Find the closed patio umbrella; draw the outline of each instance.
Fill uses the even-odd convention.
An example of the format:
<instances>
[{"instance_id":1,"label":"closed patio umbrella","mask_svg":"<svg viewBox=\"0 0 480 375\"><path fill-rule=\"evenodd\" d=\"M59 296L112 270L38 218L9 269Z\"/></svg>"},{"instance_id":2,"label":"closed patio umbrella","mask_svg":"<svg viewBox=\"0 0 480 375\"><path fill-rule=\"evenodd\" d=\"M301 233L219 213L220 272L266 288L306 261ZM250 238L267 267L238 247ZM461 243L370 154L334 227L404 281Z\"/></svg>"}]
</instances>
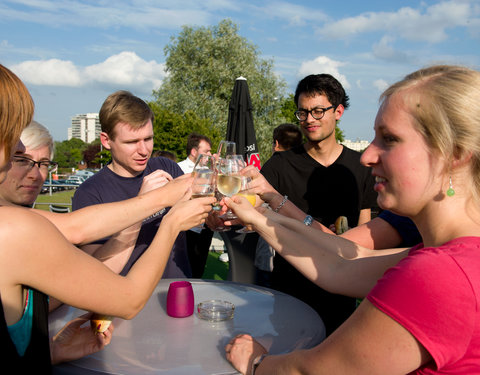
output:
<instances>
[{"instance_id":1,"label":"closed patio umbrella","mask_svg":"<svg viewBox=\"0 0 480 375\"><path fill-rule=\"evenodd\" d=\"M248 165L253 165L260 170L260 158L257 145L254 125L252 113L252 105L248 87L247 81L243 76L236 79L229 105L226 140L236 142L237 154L242 154Z\"/></svg>"}]
</instances>

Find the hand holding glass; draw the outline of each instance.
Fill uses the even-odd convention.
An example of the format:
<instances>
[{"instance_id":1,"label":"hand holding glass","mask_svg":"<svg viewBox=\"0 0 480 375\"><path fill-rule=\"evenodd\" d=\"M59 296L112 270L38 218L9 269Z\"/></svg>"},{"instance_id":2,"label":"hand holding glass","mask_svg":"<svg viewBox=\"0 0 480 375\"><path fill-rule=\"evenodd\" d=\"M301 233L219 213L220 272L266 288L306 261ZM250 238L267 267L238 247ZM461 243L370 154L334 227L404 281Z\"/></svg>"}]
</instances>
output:
<instances>
[{"instance_id":1,"label":"hand holding glass","mask_svg":"<svg viewBox=\"0 0 480 375\"><path fill-rule=\"evenodd\" d=\"M249 185L251 181L251 177L242 176L242 183L241 190L236 195L245 197L252 206L255 207L256 201L256 194L252 192L249 188ZM254 231L250 229L246 226L245 226L235 231L238 233L253 233Z\"/></svg>"}]
</instances>

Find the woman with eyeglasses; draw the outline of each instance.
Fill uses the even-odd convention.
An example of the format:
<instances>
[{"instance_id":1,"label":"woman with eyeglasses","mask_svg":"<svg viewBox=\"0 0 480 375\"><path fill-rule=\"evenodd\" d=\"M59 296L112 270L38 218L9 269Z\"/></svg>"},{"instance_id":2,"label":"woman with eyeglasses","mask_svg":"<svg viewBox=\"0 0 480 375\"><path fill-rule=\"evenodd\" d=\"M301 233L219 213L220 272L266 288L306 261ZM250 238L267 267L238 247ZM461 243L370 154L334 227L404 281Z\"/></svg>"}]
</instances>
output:
<instances>
[{"instance_id":1,"label":"woman with eyeglasses","mask_svg":"<svg viewBox=\"0 0 480 375\"><path fill-rule=\"evenodd\" d=\"M227 359L243 374L480 374L480 88L480 72L460 66L433 66L414 72L389 88L381 95L381 104L374 124L375 138L362 155L361 162L372 168L380 207L412 219L422 236L424 242L401 254L376 256L347 260L322 250L325 246L358 248L355 244L338 237L317 232L317 242L310 241L305 233L312 229L268 211L264 216L239 197L225 201L243 222L250 225L286 259L310 279L333 293L365 298L349 319L320 344L311 349L280 355L267 355L267 350L249 335L241 334L232 339L225 349ZM343 276L332 281L337 272Z\"/></svg>"},{"instance_id":2,"label":"woman with eyeglasses","mask_svg":"<svg viewBox=\"0 0 480 375\"><path fill-rule=\"evenodd\" d=\"M180 231L203 223L215 199L206 197L189 201L191 178L173 180L163 187L139 197L118 203L92 206L78 211L78 215L62 214L55 216L72 215L70 220L57 220L56 226L40 215L22 207L0 207L0 291L1 305L0 318L2 366L20 373L51 373L51 363L74 359L100 349L111 339L111 331L95 337L91 332L81 331L77 322L72 328L79 334L83 345L71 346L77 343L68 329L48 342L48 295L76 307L97 313L131 319L142 309L160 279L174 241ZM116 232L177 201L163 220L154 241L125 277L115 274L100 262L75 247L70 243L87 242ZM11 159L22 131L32 120L34 105L27 88L10 70L0 64L0 182L4 179L6 173L11 166ZM80 222L84 226L82 236L74 236Z\"/></svg>"}]
</instances>

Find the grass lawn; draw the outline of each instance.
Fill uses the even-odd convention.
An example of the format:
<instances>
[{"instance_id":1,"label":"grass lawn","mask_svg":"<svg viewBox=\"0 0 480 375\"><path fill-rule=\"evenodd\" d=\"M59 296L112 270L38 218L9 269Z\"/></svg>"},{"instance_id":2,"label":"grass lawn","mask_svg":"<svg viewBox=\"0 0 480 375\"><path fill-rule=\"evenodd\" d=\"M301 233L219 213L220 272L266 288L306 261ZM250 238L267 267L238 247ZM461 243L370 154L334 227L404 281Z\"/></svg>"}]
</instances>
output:
<instances>
[{"instance_id":1,"label":"grass lawn","mask_svg":"<svg viewBox=\"0 0 480 375\"><path fill-rule=\"evenodd\" d=\"M228 273L228 263L225 263L218 260L220 254L210 250L208 257L204 273L202 277L203 279L226 280ZM68 191L55 192L50 196L48 193L39 195L36 201L35 208L45 210L49 210L49 204L52 203L61 205L62 204L70 205L75 190L66 190Z\"/></svg>"},{"instance_id":2,"label":"grass lawn","mask_svg":"<svg viewBox=\"0 0 480 375\"><path fill-rule=\"evenodd\" d=\"M213 251L209 251L209 253L206 264L204 274L202 275L202 279L225 280L227 280L228 270L228 263L221 262L218 258L219 258L220 254Z\"/></svg>"},{"instance_id":3,"label":"grass lawn","mask_svg":"<svg viewBox=\"0 0 480 375\"><path fill-rule=\"evenodd\" d=\"M67 190L65 191L56 192L51 195L47 194L40 194L37 198L35 204L35 208L49 211L49 203L59 204L71 205L71 199L75 191L76 190Z\"/></svg>"}]
</instances>

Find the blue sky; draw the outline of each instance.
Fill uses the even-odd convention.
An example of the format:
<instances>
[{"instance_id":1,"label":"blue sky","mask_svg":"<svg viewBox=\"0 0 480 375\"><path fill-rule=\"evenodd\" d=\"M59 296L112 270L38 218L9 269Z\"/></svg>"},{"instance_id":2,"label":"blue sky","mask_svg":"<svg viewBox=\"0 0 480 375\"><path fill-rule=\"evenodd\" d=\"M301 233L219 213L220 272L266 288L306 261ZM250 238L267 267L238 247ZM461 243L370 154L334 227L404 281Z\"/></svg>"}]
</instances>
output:
<instances>
[{"instance_id":1,"label":"blue sky","mask_svg":"<svg viewBox=\"0 0 480 375\"><path fill-rule=\"evenodd\" d=\"M228 17L239 26L239 34L257 46L262 58L273 59L275 72L287 82L289 92L293 92L297 82L307 74L327 72L341 81L350 97L351 107L345 112L340 125L347 139L371 139L379 95L385 87L418 68L435 63L462 64L480 70L480 0L431 1L395 0L294 1L216 0L117 0L113 1L73 0L0 0L0 63L15 71L29 88L36 105L35 119L48 127L56 141L66 140L71 117L81 113L97 112L106 97L117 89L126 89L147 100L151 99L151 92L160 86L164 77L164 47L181 29L182 25L201 26L213 25Z\"/></svg>"}]
</instances>

